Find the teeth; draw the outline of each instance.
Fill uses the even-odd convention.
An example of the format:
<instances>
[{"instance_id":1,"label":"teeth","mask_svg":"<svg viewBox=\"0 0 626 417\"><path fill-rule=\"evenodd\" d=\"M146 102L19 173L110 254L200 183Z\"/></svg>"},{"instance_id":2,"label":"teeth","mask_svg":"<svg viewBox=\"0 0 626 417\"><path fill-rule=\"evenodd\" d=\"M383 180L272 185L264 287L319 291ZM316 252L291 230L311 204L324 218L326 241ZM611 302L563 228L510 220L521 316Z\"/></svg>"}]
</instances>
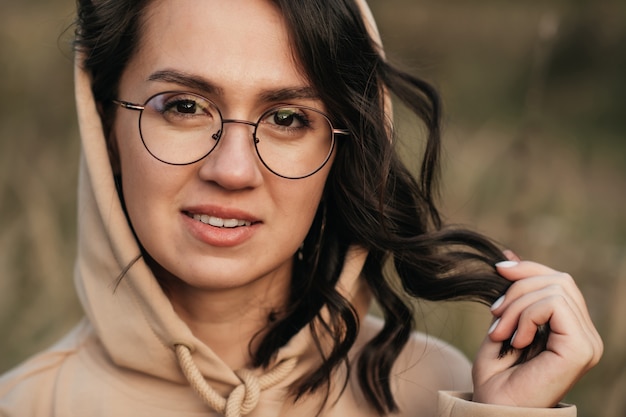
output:
<instances>
[{"instance_id":1,"label":"teeth","mask_svg":"<svg viewBox=\"0 0 626 417\"><path fill-rule=\"evenodd\" d=\"M217 217L211 216L204 214L194 214L193 218L203 223L211 225L217 227L232 228L242 226L250 226L251 222L250 221L235 219L224 219Z\"/></svg>"},{"instance_id":2,"label":"teeth","mask_svg":"<svg viewBox=\"0 0 626 417\"><path fill-rule=\"evenodd\" d=\"M223 220L223 227L237 227L239 222L237 219L225 219L227 220Z\"/></svg>"}]
</instances>

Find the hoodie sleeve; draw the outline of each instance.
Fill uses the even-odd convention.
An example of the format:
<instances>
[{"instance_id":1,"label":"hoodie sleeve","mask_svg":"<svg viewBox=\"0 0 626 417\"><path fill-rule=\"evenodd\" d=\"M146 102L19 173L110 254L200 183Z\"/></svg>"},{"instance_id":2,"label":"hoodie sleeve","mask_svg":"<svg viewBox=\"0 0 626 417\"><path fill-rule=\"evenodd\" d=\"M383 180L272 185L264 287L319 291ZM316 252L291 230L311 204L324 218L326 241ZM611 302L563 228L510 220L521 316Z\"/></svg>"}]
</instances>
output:
<instances>
[{"instance_id":1,"label":"hoodie sleeve","mask_svg":"<svg viewBox=\"0 0 626 417\"><path fill-rule=\"evenodd\" d=\"M514 407L477 403L471 401L471 393L450 392L440 391L438 401L438 412L437 417L576 417L577 413L576 407L571 405L561 404L554 408L534 408Z\"/></svg>"}]
</instances>

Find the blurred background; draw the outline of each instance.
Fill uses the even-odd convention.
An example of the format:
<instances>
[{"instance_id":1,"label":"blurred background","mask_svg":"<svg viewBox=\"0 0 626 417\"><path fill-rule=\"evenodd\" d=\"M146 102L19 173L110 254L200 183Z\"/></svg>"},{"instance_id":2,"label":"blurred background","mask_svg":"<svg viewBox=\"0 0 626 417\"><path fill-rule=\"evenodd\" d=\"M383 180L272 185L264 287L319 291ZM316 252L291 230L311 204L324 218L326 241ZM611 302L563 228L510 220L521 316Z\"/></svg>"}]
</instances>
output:
<instances>
[{"instance_id":1,"label":"blurred background","mask_svg":"<svg viewBox=\"0 0 626 417\"><path fill-rule=\"evenodd\" d=\"M487 234L523 256L572 273L585 295L593 318L604 339L606 351L602 362L575 387L566 400L578 404L579 416L623 417L626 413L626 179L626 6L624 0L516 1L479 0L370 0L390 60L433 82L443 95L445 110L445 148L441 203L448 222L463 224ZM10 1L0 1L0 256L0 373L51 344L78 321L82 314L73 289L72 274L75 245L75 197L79 148L73 99L71 38L74 3L70 0ZM492 318L485 307L466 304L418 304L419 327L460 347L472 358ZM397 108L399 128L409 132L418 129L409 121L403 122L402 109ZM403 146L408 162L419 158L419 150Z\"/></svg>"}]
</instances>

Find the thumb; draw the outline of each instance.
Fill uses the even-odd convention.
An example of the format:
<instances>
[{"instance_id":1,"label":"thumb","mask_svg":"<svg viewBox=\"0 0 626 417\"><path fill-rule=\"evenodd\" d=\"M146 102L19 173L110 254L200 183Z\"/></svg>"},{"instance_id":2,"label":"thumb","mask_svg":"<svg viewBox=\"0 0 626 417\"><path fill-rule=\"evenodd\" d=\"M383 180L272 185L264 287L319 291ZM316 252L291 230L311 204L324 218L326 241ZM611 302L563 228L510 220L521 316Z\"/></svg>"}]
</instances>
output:
<instances>
[{"instance_id":1,"label":"thumb","mask_svg":"<svg viewBox=\"0 0 626 417\"><path fill-rule=\"evenodd\" d=\"M474 385L476 386L485 383L494 376L510 370L516 363L519 360L521 352L516 349L503 349L503 343L494 341L487 335L479 348L474 362L473 373ZM490 331L498 325L498 319L492 325Z\"/></svg>"}]
</instances>

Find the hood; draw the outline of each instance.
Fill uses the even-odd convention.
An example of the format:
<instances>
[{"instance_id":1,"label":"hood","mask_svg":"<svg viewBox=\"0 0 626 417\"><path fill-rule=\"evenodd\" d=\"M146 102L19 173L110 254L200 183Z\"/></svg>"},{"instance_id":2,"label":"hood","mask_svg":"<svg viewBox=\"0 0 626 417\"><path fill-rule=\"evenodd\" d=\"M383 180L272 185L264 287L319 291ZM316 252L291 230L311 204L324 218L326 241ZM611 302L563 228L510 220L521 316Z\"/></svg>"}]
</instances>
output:
<instances>
[{"instance_id":1,"label":"hood","mask_svg":"<svg viewBox=\"0 0 626 417\"><path fill-rule=\"evenodd\" d=\"M100 118L91 92L89 75L82 69L78 56L75 70L76 96L82 148L80 165L78 205L78 253L75 271L75 284L83 307L105 350L116 365L168 380L185 383L185 379L176 357L176 346L181 345L188 347L198 369L205 378L220 385L239 385L241 379L202 342L194 336L185 322L181 320L142 257L139 246L129 225L115 186ZM366 292L358 278L367 253L363 250L352 248L348 253L339 284L345 296L351 300L363 315L369 307ZM277 361L307 355L306 348L311 345L306 327L286 346L280 350Z\"/></svg>"},{"instance_id":2,"label":"hood","mask_svg":"<svg viewBox=\"0 0 626 417\"><path fill-rule=\"evenodd\" d=\"M107 150L103 129L91 88L90 76L82 69L81 55L77 53L75 69L75 90L81 141L78 204L78 251L75 269L75 283L81 303L92 326L108 356L118 366L180 384L190 384L209 405L224 414L224 398L249 377L231 369L206 345L194 336L185 322L181 320L142 257L139 246L129 225L117 192ZM281 350L264 375L261 370L247 371L256 376L261 390L275 384L286 385L303 376L322 359L316 351L307 325ZM339 283L340 290L355 306L361 318L366 314L369 304L369 293L359 276L367 255L363 249L351 248L348 253ZM367 17L373 34L379 39L370 13L365 3L359 2Z\"/></svg>"}]
</instances>

